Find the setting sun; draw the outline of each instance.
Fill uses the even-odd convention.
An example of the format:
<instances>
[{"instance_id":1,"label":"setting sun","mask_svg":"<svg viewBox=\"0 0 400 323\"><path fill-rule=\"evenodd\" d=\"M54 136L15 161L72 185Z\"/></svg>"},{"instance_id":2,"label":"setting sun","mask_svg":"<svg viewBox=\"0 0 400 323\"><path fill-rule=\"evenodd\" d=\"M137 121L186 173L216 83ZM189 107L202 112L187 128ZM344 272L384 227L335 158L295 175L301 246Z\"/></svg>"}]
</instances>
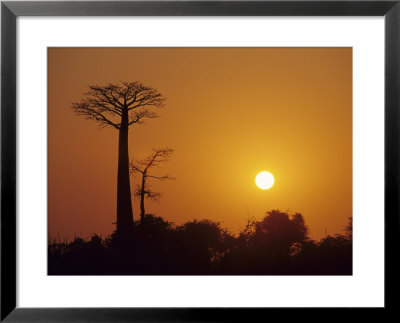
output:
<instances>
[{"instance_id":1,"label":"setting sun","mask_svg":"<svg viewBox=\"0 0 400 323\"><path fill-rule=\"evenodd\" d=\"M261 172L257 175L255 180L256 184L260 189L265 190L269 189L273 186L275 181L274 177L270 172L264 171L262 172Z\"/></svg>"}]
</instances>

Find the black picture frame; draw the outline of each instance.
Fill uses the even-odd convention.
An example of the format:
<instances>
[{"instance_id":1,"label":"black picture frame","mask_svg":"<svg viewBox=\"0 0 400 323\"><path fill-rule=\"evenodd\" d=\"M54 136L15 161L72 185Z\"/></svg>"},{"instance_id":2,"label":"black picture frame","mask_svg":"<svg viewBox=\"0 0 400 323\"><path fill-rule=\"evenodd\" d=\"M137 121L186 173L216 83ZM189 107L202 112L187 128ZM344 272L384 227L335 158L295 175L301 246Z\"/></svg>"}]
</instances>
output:
<instances>
[{"instance_id":1,"label":"black picture frame","mask_svg":"<svg viewBox=\"0 0 400 323\"><path fill-rule=\"evenodd\" d=\"M384 16L385 22L385 260L385 308L364 311L370 318L377 317L396 309L399 277L398 252L397 244L400 229L399 204L400 154L399 146L400 92L400 0L358 1L272 1L264 0L260 1L115 1L66 2L46 1L41 2L5 1L1 3L1 245L1 321L10 322L90 322L95 321L106 322L153 321L252 321L264 316L266 310L276 312L282 320L287 314L292 315L294 311L303 313L308 309L277 309L265 308L261 309L227 308L113 308L16 308L16 192L17 188L16 173L16 137L17 133L16 124L16 19L20 16ZM348 319L332 309L325 309L330 315Z\"/></svg>"}]
</instances>

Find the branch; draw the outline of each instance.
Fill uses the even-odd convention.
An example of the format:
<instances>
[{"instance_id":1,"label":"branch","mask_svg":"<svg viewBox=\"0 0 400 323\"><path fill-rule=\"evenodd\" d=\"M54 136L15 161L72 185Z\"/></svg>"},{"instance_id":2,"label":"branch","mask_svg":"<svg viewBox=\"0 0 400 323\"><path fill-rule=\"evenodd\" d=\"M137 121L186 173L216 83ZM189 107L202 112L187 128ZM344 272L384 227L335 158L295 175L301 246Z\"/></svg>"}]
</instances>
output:
<instances>
[{"instance_id":1,"label":"branch","mask_svg":"<svg viewBox=\"0 0 400 323\"><path fill-rule=\"evenodd\" d=\"M142 163L146 164L145 172L146 171L152 167L158 167L161 163L166 162L169 160L170 156L173 152L173 149L169 148L153 148L153 155L150 156L143 160L142 159Z\"/></svg>"},{"instance_id":2,"label":"branch","mask_svg":"<svg viewBox=\"0 0 400 323\"><path fill-rule=\"evenodd\" d=\"M96 111L96 109L91 107L88 103L82 102L84 103L74 103L72 107L76 114L84 116L88 119L95 120L99 122L101 124L105 126L111 126L117 129L119 129L119 124L117 124L108 119L101 111Z\"/></svg>"},{"instance_id":3,"label":"branch","mask_svg":"<svg viewBox=\"0 0 400 323\"><path fill-rule=\"evenodd\" d=\"M170 175L160 176L146 175L146 177L151 178L157 179L162 181L167 180L173 180L177 179L169 176Z\"/></svg>"},{"instance_id":4,"label":"branch","mask_svg":"<svg viewBox=\"0 0 400 323\"><path fill-rule=\"evenodd\" d=\"M144 192L145 197L151 200L156 201L160 199L160 198L164 195L160 192L151 191L146 185ZM141 190L141 186L137 184L134 194L135 197L140 197L142 192Z\"/></svg>"},{"instance_id":5,"label":"branch","mask_svg":"<svg viewBox=\"0 0 400 323\"><path fill-rule=\"evenodd\" d=\"M130 163L130 167L131 173L135 173L138 172L142 174L145 172L139 167L139 166L134 163L136 162L131 161Z\"/></svg>"},{"instance_id":6,"label":"branch","mask_svg":"<svg viewBox=\"0 0 400 323\"><path fill-rule=\"evenodd\" d=\"M112 84L108 84L110 85L103 87L95 86L91 86L89 87L91 91L86 94L88 95L92 95L98 98L99 101L103 102L107 102L120 111L122 111L123 106L119 101L114 95L113 92L116 88L116 86Z\"/></svg>"},{"instance_id":7,"label":"branch","mask_svg":"<svg viewBox=\"0 0 400 323\"><path fill-rule=\"evenodd\" d=\"M140 83L131 84L131 90L127 96L126 106L127 106L129 110L135 109L139 107L148 106L162 107L165 100L162 94L157 91L153 88L147 87Z\"/></svg>"},{"instance_id":8,"label":"branch","mask_svg":"<svg viewBox=\"0 0 400 323\"><path fill-rule=\"evenodd\" d=\"M149 174L149 170L153 167L159 167L161 163L169 161L170 156L173 152L173 149L166 147L168 148L153 148L153 153L146 158L145 159L132 161L130 163L130 167L131 173L138 172L149 178L152 178L160 180L175 179L167 175L163 176L157 176Z\"/></svg>"},{"instance_id":9,"label":"branch","mask_svg":"<svg viewBox=\"0 0 400 323\"><path fill-rule=\"evenodd\" d=\"M148 198L154 201L157 201L164 195L160 192L155 192L148 190L146 192L145 190L146 198Z\"/></svg>"},{"instance_id":10,"label":"branch","mask_svg":"<svg viewBox=\"0 0 400 323\"><path fill-rule=\"evenodd\" d=\"M94 95L90 97L89 96L81 101L81 103L84 103L88 105L93 108L97 109L103 112L108 112L112 115L115 115L122 116L122 113L120 109L112 105L110 105L106 102L103 102L100 97L99 99L96 95Z\"/></svg>"},{"instance_id":11,"label":"branch","mask_svg":"<svg viewBox=\"0 0 400 323\"><path fill-rule=\"evenodd\" d=\"M141 186L137 184L136 187L135 191L134 191L133 195L137 197L141 196Z\"/></svg>"},{"instance_id":12,"label":"branch","mask_svg":"<svg viewBox=\"0 0 400 323\"><path fill-rule=\"evenodd\" d=\"M141 124L145 123L141 120L148 117L150 119L158 117L158 114L147 109L142 109L144 110L137 111L133 111L130 116L130 120L132 120L127 124L130 125L135 123L137 124Z\"/></svg>"}]
</instances>

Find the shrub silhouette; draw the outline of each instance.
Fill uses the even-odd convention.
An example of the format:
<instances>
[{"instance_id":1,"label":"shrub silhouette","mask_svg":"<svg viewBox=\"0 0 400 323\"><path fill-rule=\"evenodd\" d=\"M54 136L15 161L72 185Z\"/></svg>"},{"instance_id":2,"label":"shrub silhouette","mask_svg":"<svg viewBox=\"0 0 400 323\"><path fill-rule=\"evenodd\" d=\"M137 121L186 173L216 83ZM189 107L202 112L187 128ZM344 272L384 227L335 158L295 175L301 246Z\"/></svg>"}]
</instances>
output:
<instances>
[{"instance_id":1,"label":"shrub silhouette","mask_svg":"<svg viewBox=\"0 0 400 323\"><path fill-rule=\"evenodd\" d=\"M297 254L301 251L302 244L307 238L308 230L306 226L302 215L297 213L292 215L278 210L273 210L268 212L264 218L260 221L250 220L245 228L239 235L237 246L225 258L226 263L224 266L226 272L233 274L242 274L246 273L259 274L265 273L270 274L288 274L291 270L291 261L294 245L298 249Z\"/></svg>"},{"instance_id":2,"label":"shrub silhouette","mask_svg":"<svg viewBox=\"0 0 400 323\"><path fill-rule=\"evenodd\" d=\"M203 220L199 221L195 219L194 221L188 222L183 225L176 228L175 233L175 249L178 253L175 256L175 261L182 270L181 274L208 274L212 273L212 263L218 256L221 251L220 246L226 238L226 232L221 228L220 223L209 220Z\"/></svg>"},{"instance_id":3,"label":"shrub silhouette","mask_svg":"<svg viewBox=\"0 0 400 323\"><path fill-rule=\"evenodd\" d=\"M252 238L253 242L256 246L260 245L274 253L284 256L289 256L289 250L293 243L304 241L307 237L308 230L305 225L304 220L301 214L290 215L287 213L274 210L266 213L268 214L260 221L255 223L255 231Z\"/></svg>"}]
</instances>

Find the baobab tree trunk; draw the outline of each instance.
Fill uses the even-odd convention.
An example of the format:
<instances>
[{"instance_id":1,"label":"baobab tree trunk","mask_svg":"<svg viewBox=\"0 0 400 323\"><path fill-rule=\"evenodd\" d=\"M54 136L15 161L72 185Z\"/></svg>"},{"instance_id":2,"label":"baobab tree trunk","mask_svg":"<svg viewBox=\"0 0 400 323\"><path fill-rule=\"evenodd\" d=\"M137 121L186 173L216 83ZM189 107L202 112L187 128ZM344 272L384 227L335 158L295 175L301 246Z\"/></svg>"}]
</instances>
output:
<instances>
[{"instance_id":1,"label":"baobab tree trunk","mask_svg":"<svg viewBox=\"0 0 400 323\"><path fill-rule=\"evenodd\" d=\"M128 138L128 112L126 108L122 112L121 123L119 133L118 162L117 192L117 233L128 233L131 231L133 223L133 217L130 186L129 167Z\"/></svg>"},{"instance_id":2,"label":"baobab tree trunk","mask_svg":"<svg viewBox=\"0 0 400 323\"><path fill-rule=\"evenodd\" d=\"M143 172L142 177L141 190L140 195L140 199L141 219L140 219L142 224L143 223L145 215L145 208L144 204L145 192L145 182L146 176Z\"/></svg>"}]
</instances>

